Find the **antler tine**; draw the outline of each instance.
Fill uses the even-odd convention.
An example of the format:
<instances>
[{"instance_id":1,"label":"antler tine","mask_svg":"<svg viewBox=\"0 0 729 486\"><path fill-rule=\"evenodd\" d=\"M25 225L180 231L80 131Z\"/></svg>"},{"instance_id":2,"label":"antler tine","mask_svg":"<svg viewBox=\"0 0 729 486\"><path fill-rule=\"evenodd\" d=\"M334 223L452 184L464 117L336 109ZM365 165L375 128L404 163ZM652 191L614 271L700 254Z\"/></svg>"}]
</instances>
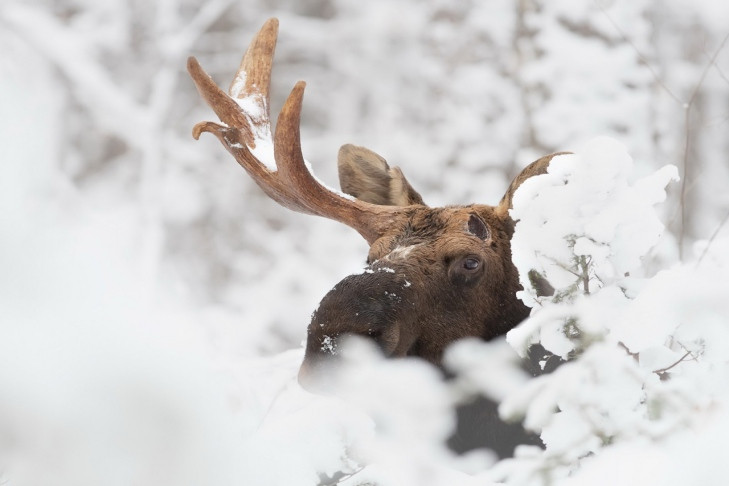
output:
<instances>
[{"instance_id":1,"label":"antler tine","mask_svg":"<svg viewBox=\"0 0 729 486\"><path fill-rule=\"evenodd\" d=\"M303 101L305 82L299 81L292 90L279 115L274 138L274 152L278 167L278 174L296 194L298 202L306 207L307 212L335 220L353 228L371 245L403 212L402 207L376 205L345 196L326 187L314 177L307 166L301 150L300 133L300 117Z\"/></svg>"},{"instance_id":2,"label":"antler tine","mask_svg":"<svg viewBox=\"0 0 729 486\"><path fill-rule=\"evenodd\" d=\"M229 90L230 96L221 90L193 57L188 59L188 69L201 95L227 126L211 122L202 122L195 125L192 135L197 139L203 131L214 134L267 195L283 206L298 212L328 217L356 229L371 245L402 210L394 207L376 205L348 198L323 186L308 170L301 150L300 135L300 118L305 82L297 83L284 105L278 118L275 136L271 137L269 98L271 70L278 29L278 20L270 19L264 25L249 46ZM274 162L270 160L269 144L272 138Z\"/></svg>"},{"instance_id":3,"label":"antler tine","mask_svg":"<svg viewBox=\"0 0 729 486\"><path fill-rule=\"evenodd\" d=\"M275 17L267 20L249 46L241 61L240 66L229 88L229 93L231 97L239 99L255 96L262 98L266 119L270 119L270 84L273 61L277 39L279 22Z\"/></svg>"},{"instance_id":4,"label":"antler tine","mask_svg":"<svg viewBox=\"0 0 729 486\"><path fill-rule=\"evenodd\" d=\"M247 50L229 90L231 95L226 94L203 69L193 56L188 59L188 70L201 96L227 126L223 126L213 122L200 122L193 127L193 137L197 140L202 132L209 132L216 136L226 148L268 196L287 208L304 213L311 213L307 208L287 196L288 189L283 182L275 176L275 166L267 167L252 153L249 147L256 148L257 135L270 139L270 120L268 106L268 98L272 61L277 37L278 23L277 19L269 19L260 30ZM236 96L237 101L230 96Z\"/></svg>"},{"instance_id":5,"label":"antler tine","mask_svg":"<svg viewBox=\"0 0 729 486\"><path fill-rule=\"evenodd\" d=\"M196 58L192 56L188 58L187 68L195 84L200 95L226 125L244 130L244 138L253 142L253 134L251 128L245 115L241 110L238 104L219 88L212 78L203 70ZM215 123L209 122L202 122L195 125L193 129L193 137L197 140L202 132L209 132L214 133L219 129L225 128Z\"/></svg>"},{"instance_id":6,"label":"antler tine","mask_svg":"<svg viewBox=\"0 0 729 486\"><path fill-rule=\"evenodd\" d=\"M189 57L188 62L188 70L200 94L227 126L212 122L200 122L193 127L193 138L198 139L202 132L208 132L216 136L225 147L263 190L270 197L285 207L299 212L310 213L305 207L285 196L288 190L283 182L275 176L274 172L261 163L249 150L247 146L255 146L255 138L247 116L242 110L240 106L219 88L212 79L202 68L194 57Z\"/></svg>"}]
</instances>

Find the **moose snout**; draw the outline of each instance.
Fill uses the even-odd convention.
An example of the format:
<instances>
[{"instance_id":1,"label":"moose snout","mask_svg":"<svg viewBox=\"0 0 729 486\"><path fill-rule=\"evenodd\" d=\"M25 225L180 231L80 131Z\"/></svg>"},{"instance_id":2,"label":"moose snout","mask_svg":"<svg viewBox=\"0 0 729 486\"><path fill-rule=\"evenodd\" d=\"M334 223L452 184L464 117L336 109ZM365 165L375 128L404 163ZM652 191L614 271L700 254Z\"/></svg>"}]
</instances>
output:
<instances>
[{"instance_id":1,"label":"moose snout","mask_svg":"<svg viewBox=\"0 0 729 486\"><path fill-rule=\"evenodd\" d=\"M301 386L303 388L308 391L315 392L316 384L317 381L311 368L305 361L301 366L298 373L298 382Z\"/></svg>"},{"instance_id":2,"label":"moose snout","mask_svg":"<svg viewBox=\"0 0 729 486\"><path fill-rule=\"evenodd\" d=\"M317 357L332 359L340 353L340 346L347 346L348 337L362 338L376 345L386 357L403 354L410 340L404 334L403 330L413 317L415 308L412 296L412 287L401 272L388 268L380 268L372 266L361 274L350 275L338 283L321 301L319 307L313 314L308 330L306 355L308 359Z\"/></svg>"},{"instance_id":3,"label":"moose snout","mask_svg":"<svg viewBox=\"0 0 729 486\"><path fill-rule=\"evenodd\" d=\"M396 350L402 342L400 329L406 302L407 289L401 277L390 271L377 271L376 269L360 274L349 276L338 283L322 300L318 309L313 313L308 329L305 357L298 374L298 380L301 386L308 391L327 394L332 393L335 386L337 372L341 365L342 352L358 339L363 340L378 348L386 356L397 356Z\"/></svg>"}]
</instances>

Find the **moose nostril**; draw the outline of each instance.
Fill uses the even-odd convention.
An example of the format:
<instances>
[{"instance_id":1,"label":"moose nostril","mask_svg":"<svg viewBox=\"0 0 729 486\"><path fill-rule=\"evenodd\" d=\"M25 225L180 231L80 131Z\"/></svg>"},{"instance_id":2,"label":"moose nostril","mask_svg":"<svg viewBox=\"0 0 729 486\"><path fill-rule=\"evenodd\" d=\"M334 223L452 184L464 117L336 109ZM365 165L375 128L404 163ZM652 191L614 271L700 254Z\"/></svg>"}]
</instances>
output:
<instances>
[{"instance_id":1,"label":"moose nostril","mask_svg":"<svg viewBox=\"0 0 729 486\"><path fill-rule=\"evenodd\" d=\"M375 340L380 339L383 333L382 330L376 329L368 329L364 336Z\"/></svg>"}]
</instances>

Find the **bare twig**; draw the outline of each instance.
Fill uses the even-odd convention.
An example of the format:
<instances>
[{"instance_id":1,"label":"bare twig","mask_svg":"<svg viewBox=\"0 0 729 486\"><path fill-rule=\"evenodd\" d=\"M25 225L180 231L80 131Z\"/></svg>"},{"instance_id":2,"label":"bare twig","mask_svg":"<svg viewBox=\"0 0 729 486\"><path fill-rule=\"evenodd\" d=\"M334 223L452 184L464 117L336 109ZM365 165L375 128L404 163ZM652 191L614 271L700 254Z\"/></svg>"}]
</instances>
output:
<instances>
[{"instance_id":1,"label":"bare twig","mask_svg":"<svg viewBox=\"0 0 729 486\"><path fill-rule=\"evenodd\" d=\"M639 359L639 353L633 352L621 341L622 342L618 342L618 346L622 348L627 354L637 362Z\"/></svg>"},{"instance_id":2,"label":"bare twig","mask_svg":"<svg viewBox=\"0 0 729 486\"><path fill-rule=\"evenodd\" d=\"M711 236L701 254L697 260L695 267L698 267L708 252L709 249L713 242L729 219L729 210L727 212Z\"/></svg>"},{"instance_id":3,"label":"bare twig","mask_svg":"<svg viewBox=\"0 0 729 486\"><path fill-rule=\"evenodd\" d=\"M685 354L674 363L664 368L652 371L656 374L663 380L667 379L668 377L666 373L673 368L679 364L685 361L687 357L691 356L691 361L698 361L698 356L693 354L693 352L680 342L676 342L681 348L685 350ZM697 352L700 356L701 351Z\"/></svg>"},{"instance_id":4,"label":"bare twig","mask_svg":"<svg viewBox=\"0 0 729 486\"><path fill-rule=\"evenodd\" d=\"M658 85L676 102L684 109L684 128L683 175L681 181L679 200L680 220L680 226L678 238L679 256L683 260L686 229L687 210L686 205L686 197L689 187L689 160L692 134L691 125L691 112L698 95L711 68L715 68L724 81L729 81L716 63L718 56L729 40L729 33L726 34L711 56L694 86L689 97L688 101L684 101L671 90L663 81L651 64L636 45L627 35L598 0L593 0L593 2L625 42L631 46L640 60L647 68Z\"/></svg>"},{"instance_id":5,"label":"bare twig","mask_svg":"<svg viewBox=\"0 0 729 486\"><path fill-rule=\"evenodd\" d=\"M685 113L685 136L683 166L683 176L681 182L680 196L679 198L681 217L681 226L678 243L679 243L679 255L683 260L686 228L686 218L687 216L686 203L687 182L689 178L689 159L691 135L691 112L700 90L710 69L715 66L717 57L724 47L729 39L729 33L727 33L722 40L702 72L698 81L695 85L688 102L684 105Z\"/></svg>"},{"instance_id":6,"label":"bare twig","mask_svg":"<svg viewBox=\"0 0 729 486\"><path fill-rule=\"evenodd\" d=\"M684 105L684 103L663 81L659 74L655 70L647 58L643 55L641 51L637 46L627 35L607 11L600 3L598 0L593 0L594 3L600 10L617 32L621 39L630 45L633 49L641 62L649 71L653 77L655 82L675 101L680 105Z\"/></svg>"},{"instance_id":7,"label":"bare twig","mask_svg":"<svg viewBox=\"0 0 729 486\"><path fill-rule=\"evenodd\" d=\"M708 128L712 128L725 124L729 121L729 114L719 117L712 121L707 121L707 122L704 126ZM689 190L691 189L690 187Z\"/></svg>"},{"instance_id":8,"label":"bare twig","mask_svg":"<svg viewBox=\"0 0 729 486\"><path fill-rule=\"evenodd\" d=\"M320 477L320 481L318 486L335 486L341 484L341 481L349 479L360 473L365 467L360 467L354 471L350 473L345 473L339 472L334 474L331 478L327 477L323 478Z\"/></svg>"},{"instance_id":9,"label":"bare twig","mask_svg":"<svg viewBox=\"0 0 729 486\"><path fill-rule=\"evenodd\" d=\"M691 351L686 351L686 353L674 363L664 368L652 371L656 374L661 378L670 370L682 362L688 357L691 356L694 360L697 358L692 355Z\"/></svg>"},{"instance_id":10,"label":"bare twig","mask_svg":"<svg viewBox=\"0 0 729 486\"><path fill-rule=\"evenodd\" d=\"M729 77L727 77L727 76L716 62L716 57L712 60L710 57L710 61L715 69L720 78L722 78L728 85L729 83Z\"/></svg>"},{"instance_id":11,"label":"bare twig","mask_svg":"<svg viewBox=\"0 0 729 486\"><path fill-rule=\"evenodd\" d=\"M589 274L589 266L591 259L583 255L579 259L579 264L581 271L581 275L580 275L582 282L584 290L585 295L590 295L590 290L589 283L590 279Z\"/></svg>"},{"instance_id":12,"label":"bare twig","mask_svg":"<svg viewBox=\"0 0 729 486\"><path fill-rule=\"evenodd\" d=\"M725 45L729 39L729 31L724 37L718 47L713 54L704 69L698 81L693 90L688 102L689 106L694 101L708 73L711 68L716 66L716 60L718 56L723 49Z\"/></svg>"}]
</instances>

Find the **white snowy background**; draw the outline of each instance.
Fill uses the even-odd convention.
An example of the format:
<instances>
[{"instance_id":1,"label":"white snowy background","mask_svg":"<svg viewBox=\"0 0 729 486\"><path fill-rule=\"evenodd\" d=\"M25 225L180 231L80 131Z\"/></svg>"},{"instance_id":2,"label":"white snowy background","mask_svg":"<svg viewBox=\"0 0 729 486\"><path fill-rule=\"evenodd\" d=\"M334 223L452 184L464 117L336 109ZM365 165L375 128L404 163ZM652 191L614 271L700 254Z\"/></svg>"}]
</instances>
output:
<instances>
[{"instance_id":1,"label":"white snowy background","mask_svg":"<svg viewBox=\"0 0 729 486\"><path fill-rule=\"evenodd\" d=\"M492 1L340 0L161 0L4 0L0 5L0 355L0 482L11 485L229 484L264 485L642 484L721 484L729 475L723 444L729 431L729 286L724 276L729 266L729 5L713 0L496 0ZM368 146L402 168L430 205L497 202L514 174L536 157L555 151L575 151L556 160L551 171L520 189L514 211L520 222L514 242L514 260L521 272L532 317L501 342L461 342L447 357L459 380L446 385L431 368L414 361L381 362L366 349L353 349L339 399L303 392L294 381L310 314L331 285L363 265L367 245L354 231L332 222L289 212L267 199L213 137L191 138L191 126L215 116L198 96L184 69L186 57L194 54L222 87L228 85L251 36L272 15L282 20L273 81L274 113L296 80L307 80L302 127L303 151L319 177L336 187L335 153L343 142ZM452 403L471 390L503 399L502 412L540 433L547 449L520 448L514 459L498 462L486 452L456 458L441 444L453 425ZM534 341L570 361L550 375L529 381L515 366L515 357ZM531 268L543 273L558 290L556 298L537 298L525 275Z\"/></svg>"}]
</instances>

